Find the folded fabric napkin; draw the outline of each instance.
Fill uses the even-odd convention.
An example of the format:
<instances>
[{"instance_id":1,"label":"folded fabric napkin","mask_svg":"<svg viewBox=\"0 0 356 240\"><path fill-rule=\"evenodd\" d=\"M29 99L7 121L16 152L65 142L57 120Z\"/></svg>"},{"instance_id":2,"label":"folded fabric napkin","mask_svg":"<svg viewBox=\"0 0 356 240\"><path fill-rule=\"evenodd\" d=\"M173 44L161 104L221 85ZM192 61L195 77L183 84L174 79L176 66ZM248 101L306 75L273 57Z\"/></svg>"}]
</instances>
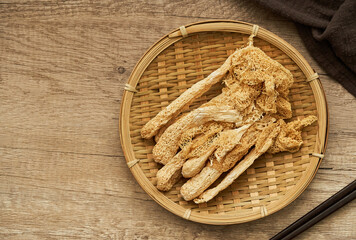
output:
<instances>
[{"instance_id":1,"label":"folded fabric napkin","mask_svg":"<svg viewBox=\"0 0 356 240\"><path fill-rule=\"evenodd\" d=\"M291 0L287 1L283 0L271 0L267 1L261 0L255 0L260 4L267 8L271 9L275 12L296 22L297 28L301 37L310 53L323 69L327 73L342 85L352 94L356 97L356 0Z\"/></svg>"}]
</instances>

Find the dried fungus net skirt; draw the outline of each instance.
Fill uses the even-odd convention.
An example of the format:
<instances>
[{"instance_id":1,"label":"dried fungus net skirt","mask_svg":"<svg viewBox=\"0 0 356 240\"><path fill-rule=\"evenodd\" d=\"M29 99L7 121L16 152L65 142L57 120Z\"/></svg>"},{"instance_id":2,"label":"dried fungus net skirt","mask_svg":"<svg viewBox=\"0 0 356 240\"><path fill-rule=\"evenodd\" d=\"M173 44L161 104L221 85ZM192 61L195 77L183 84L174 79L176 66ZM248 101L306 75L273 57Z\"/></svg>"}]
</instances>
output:
<instances>
[{"instance_id":1,"label":"dried fungus net skirt","mask_svg":"<svg viewBox=\"0 0 356 240\"><path fill-rule=\"evenodd\" d=\"M318 116L318 122L302 130L303 144L299 152L293 153L286 152L273 155L266 154L261 157L231 185L207 203L196 204L192 201L187 202L180 195L180 188L186 181L183 177L169 192L162 192L156 189L156 173L163 166L153 161L152 150L155 143L153 139L147 140L141 138L140 131L147 122L183 92L218 68L235 49L245 46L253 28L251 24L233 21L212 21L192 24L176 30L165 36L150 48L137 64L130 77L122 101L120 120L120 132L122 146L128 166L139 184L153 199L165 208L179 216L198 222L218 225L240 223L261 218L280 210L298 197L310 183L316 172L322 159L326 144L327 136L327 125L328 117L325 96L320 82L312 69L306 61L293 47L277 36L264 29L260 28L254 40L254 46L258 47L264 51L268 56L277 61L290 70L294 78L294 83L290 91L289 98L292 105L293 116L289 121L310 115ZM189 112L221 93L222 84L218 83L182 112ZM223 174L220 179L227 175Z\"/></svg>"}]
</instances>

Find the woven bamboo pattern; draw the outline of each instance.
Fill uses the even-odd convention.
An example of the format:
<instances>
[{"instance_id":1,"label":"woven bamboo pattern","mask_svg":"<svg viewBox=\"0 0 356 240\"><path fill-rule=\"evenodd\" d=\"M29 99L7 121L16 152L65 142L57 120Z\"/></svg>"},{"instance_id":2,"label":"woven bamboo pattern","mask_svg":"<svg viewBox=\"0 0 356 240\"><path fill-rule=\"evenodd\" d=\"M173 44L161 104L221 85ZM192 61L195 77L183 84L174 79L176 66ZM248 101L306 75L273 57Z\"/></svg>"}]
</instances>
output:
<instances>
[{"instance_id":1,"label":"woven bamboo pattern","mask_svg":"<svg viewBox=\"0 0 356 240\"><path fill-rule=\"evenodd\" d=\"M272 155L266 154L261 157L229 187L208 203L196 204L192 201L187 202L181 197L179 192L181 187L186 180L182 179L168 192L161 192L155 189L157 172L161 166L153 160L152 149L155 144L153 140L145 140L141 138L140 131L143 126L160 111L196 82L204 78L220 66L235 49L246 46L249 34L233 31L199 31L191 33L187 27L188 37L180 37L149 61L139 78L132 75L129 82L138 92L126 92L123 98L129 99L122 106L121 131L121 139L127 162L138 160L136 164L130 168L139 183L159 204L178 215L187 217L187 209L191 209L188 218L194 221L212 224L228 224L244 222L266 216L280 209L290 203L302 192L312 179L320 163L320 158L310 155L314 153L324 153L327 133L327 112L325 98L319 80L307 82L306 72L288 55L278 47L264 40L257 35L254 39L254 45L260 48L269 56L283 65L293 73L294 81L289 96L293 112L292 120L309 115L318 115L319 121L303 130L302 135L304 143L300 151L293 153L283 153ZM220 93L222 86L219 82L184 111L191 111ZM245 23L228 21L229 24L243 24ZM137 69L144 60L145 56L138 64ZM160 42L170 38L166 36ZM148 51L154 51L155 46ZM223 174L220 179L227 175ZM208 22L207 25L215 23ZM309 69L311 67L305 62ZM178 29L175 34L179 33Z\"/></svg>"}]
</instances>

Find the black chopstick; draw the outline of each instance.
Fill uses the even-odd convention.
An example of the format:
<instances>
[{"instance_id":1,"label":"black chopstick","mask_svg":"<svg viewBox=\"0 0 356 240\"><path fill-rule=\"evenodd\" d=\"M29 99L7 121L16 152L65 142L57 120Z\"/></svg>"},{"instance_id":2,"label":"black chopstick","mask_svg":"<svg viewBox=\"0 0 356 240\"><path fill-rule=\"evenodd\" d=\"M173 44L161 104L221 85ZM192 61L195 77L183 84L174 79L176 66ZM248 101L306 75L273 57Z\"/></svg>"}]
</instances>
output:
<instances>
[{"instance_id":1,"label":"black chopstick","mask_svg":"<svg viewBox=\"0 0 356 240\"><path fill-rule=\"evenodd\" d=\"M356 198L356 179L354 181L335 194L302 217L270 239L271 240L288 240L293 238L299 234L312 226L335 211L354 199Z\"/></svg>"}]
</instances>

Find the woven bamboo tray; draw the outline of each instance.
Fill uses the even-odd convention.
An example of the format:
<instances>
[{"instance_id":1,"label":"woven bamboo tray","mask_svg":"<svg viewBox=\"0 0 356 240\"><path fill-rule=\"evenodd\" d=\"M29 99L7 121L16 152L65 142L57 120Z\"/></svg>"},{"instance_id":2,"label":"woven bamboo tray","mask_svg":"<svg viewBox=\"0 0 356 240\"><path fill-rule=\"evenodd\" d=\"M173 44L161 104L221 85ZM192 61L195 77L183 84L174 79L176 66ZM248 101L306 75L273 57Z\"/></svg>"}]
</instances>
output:
<instances>
[{"instance_id":1,"label":"woven bamboo tray","mask_svg":"<svg viewBox=\"0 0 356 240\"><path fill-rule=\"evenodd\" d=\"M253 28L251 23L227 21L211 21L195 23L176 30L165 36L152 46L144 55L136 65L130 77L122 100L120 122L120 133L122 146L129 168L139 184L155 201L168 210L177 215L196 222L219 225L241 223L257 219L273 213L283 208L294 200L302 193L312 180L321 162L326 145L328 124L328 117L327 106L323 89L319 80L310 66L298 51L285 41L267 30L260 28L254 40L254 45L262 49L267 55L281 63L293 73L295 82L291 89L289 97L292 105L294 119L312 114L318 116L318 122L304 129L302 134L304 143L300 151L293 153L282 153L274 155L264 155L259 159L229 187L208 203L196 205L192 201L188 202L181 197L179 191L185 180L181 180L168 192L161 192L156 189L156 174L161 166L153 161L152 154L154 140L145 140L140 137L140 131L143 125L193 84L202 79L218 68L235 49L244 46L247 42ZM206 102L220 93L222 86L218 84L191 105L186 111L193 109Z\"/></svg>"}]
</instances>

